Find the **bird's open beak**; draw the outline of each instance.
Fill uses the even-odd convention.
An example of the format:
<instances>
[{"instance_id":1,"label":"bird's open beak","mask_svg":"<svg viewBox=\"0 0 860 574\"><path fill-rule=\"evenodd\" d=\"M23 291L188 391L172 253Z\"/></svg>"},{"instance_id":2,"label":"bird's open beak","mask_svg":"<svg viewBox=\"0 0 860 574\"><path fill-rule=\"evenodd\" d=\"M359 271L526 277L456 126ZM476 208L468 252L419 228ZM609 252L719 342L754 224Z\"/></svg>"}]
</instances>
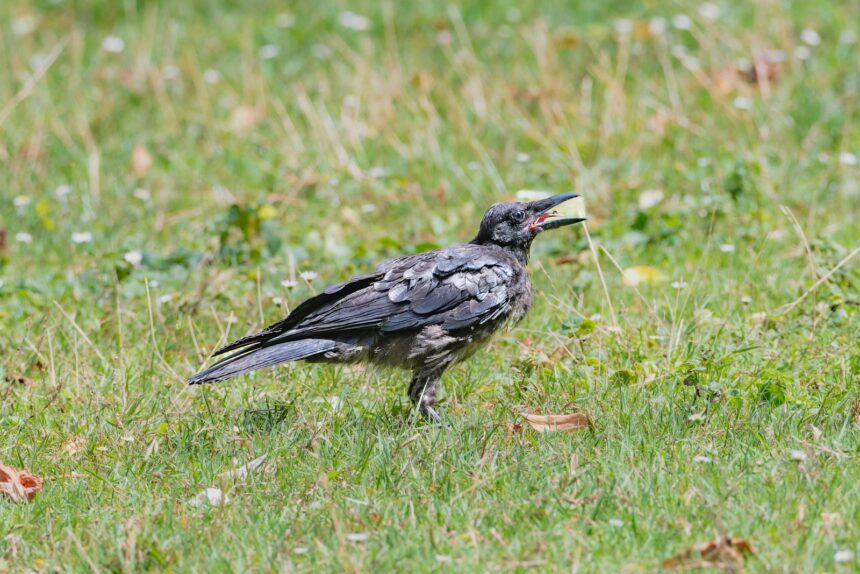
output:
<instances>
[{"instance_id":1,"label":"bird's open beak","mask_svg":"<svg viewBox=\"0 0 860 574\"><path fill-rule=\"evenodd\" d=\"M536 215L535 220L530 224L530 228L534 231L542 231L579 223L586 220L586 218L578 217L569 217L557 212L553 208L564 202L574 198L579 197L579 194L572 193L557 195L544 199L531 202L530 206L532 210Z\"/></svg>"}]
</instances>

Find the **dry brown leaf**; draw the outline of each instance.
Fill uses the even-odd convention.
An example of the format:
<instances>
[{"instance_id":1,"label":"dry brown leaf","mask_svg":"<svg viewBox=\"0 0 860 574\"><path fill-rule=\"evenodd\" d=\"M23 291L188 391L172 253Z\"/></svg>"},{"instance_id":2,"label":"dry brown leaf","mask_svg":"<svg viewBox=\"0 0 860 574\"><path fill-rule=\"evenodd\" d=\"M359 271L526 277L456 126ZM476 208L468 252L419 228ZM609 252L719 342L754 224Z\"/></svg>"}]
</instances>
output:
<instances>
[{"instance_id":1,"label":"dry brown leaf","mask_svg":"<svg viewBox=\"0 0 860 574\"><path fill-rule=\"evenodd\" d=\"M153 163L152 157L146 147L141 144L136 144L133 149L132 153L131 166L133 175L139 178L144 176L147 174Z\"/></svg>"},{"instance_id":2,"label":"dry brown leaf","mask_svg":"<svg viewBox=\"0 0 860 574\"><path fill-rule=\"evenodd\" d=\"M745 68L739 69L738 73L741 78L748 83L759 85L772 85L779 80L781 73L781 62L766 58L756 58Z\"/></svg>"},{"instance_id":3,"label":"dry brown leaf","mask_svg":"<svg viewBox=\"0 0 860 574\"><path fill-rule=\"evenodd\" d=\"M85 446L86 442L83 437L74 437L63 446L63 451L65 452L70 456L74 456Z\"/></svg>"},{"instance_id":4,"label":"dry brown leaf","mask_svg":"<svg viewBox=\"0 0 860 574\"><path fill-rule=\"evenodd\" d=\"M242 480L246 479L248 475L261 467L267 458L267 454L253 460L247 464L238 468L222 473L217 477L223 480Z\"/></svg>"},{"instance_id":5,"label":"dry brown leaf","mask_svg":"<svg viewBox=\"0 0 860 574\"><path fill-rule=\"evenodd\" d=\"M42 479L25 470L19 471L13 468L0 464L0 494L15 502L30 502L41 489L43 483Z\"/></svg>"},{"instance_id":6,"label":"dry brown leaf","mask_svg":"<svg viewBox=\"0 0 860 574\"><path fill-rule=\"evenodd\" d=\"M230 124L231 130L237 133L244 133L254 128L262 119L264 114L261 108L248 105L240 105L233 110L230 119Z\"/></svg>"},{"instance_id":7,"label":"dry brown leaf","mask_svg":"<svg viewBox=\"0 0 860 574\"><path fill-rule=\"evenodd\" d=\"M549 432L561 432L582 430L588 428L589 420L586 414L581 412L577 412L570 414L563 414L541 415L529 413L520 413L526 421L534 430L542 433Z\"/></svg>"},{"instance_id":8,"label":"dry brown leaf","mask_svg":"<svg viewBox=\"0 0 860 574\"><path fill-rule=\"evenodd\" d=\"M7 375L5 379L8 382L22 385L26 387L30 387L35 386L35 382L30 378L23 375L19 373L16 373L11 375Z\"/></svg>"},{"instance_id":9,"label":"dry brown leaf","mask_svg":"<svg viewBox=\"0 0 860 574\"><path fill-rule=\"evenodd\" d=\"M725 537L694 546L664 561L663 568L683 568L687 569L706 568L723 568L732 569L740 567L745 556L755 554L751 545L746 539Z\"/></svg>"}]
</instances>

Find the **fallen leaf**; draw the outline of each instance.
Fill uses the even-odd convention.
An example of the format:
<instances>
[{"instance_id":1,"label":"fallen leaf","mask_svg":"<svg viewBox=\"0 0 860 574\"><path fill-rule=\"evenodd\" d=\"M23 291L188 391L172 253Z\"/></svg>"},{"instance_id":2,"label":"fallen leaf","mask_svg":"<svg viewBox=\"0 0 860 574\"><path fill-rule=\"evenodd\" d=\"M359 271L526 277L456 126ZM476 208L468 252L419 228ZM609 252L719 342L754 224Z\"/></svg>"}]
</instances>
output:
<instances>
[{"instance_id":1,"label":"fallen leaf","mask_svg":"<svg viewBox=\"0 0 860 574\"><path fill-rule=\"evenodd\" d=\"M642 283L649 283L663 281L666 277L663 272L655 268L647 266L635 266L623 270L622 281L626 286L636 286Z\"/></svg>"},{"instance_id":2,"label":"fallen leaf","mask_svg":"<svg viewBox=\"0 0 860 574\"><path fill-rule=\"evenodd\" d=\"M747 67L738 70L739 75L746 83L761 85L771 85L778 81L781 73L781 64L778 60L762 57L754 59Z\"/></svg>"},{"instance_id":3,"label":"fallen leaf","mask_svg":"<svg viewBox=\"0 0 860 574\"><path fill-rule=\"evenodd\" d=\"M244 480L251 472L255 471L261 467L267 458L267 454L255 459L243 466L223 473L217 476L219 479L226 480Z\"/></svg>"},{"instance_id":4,"label":"fallen leaf","mask_svg":"<svg viewBox=\"0 0 860 574\"><path fill-rule=\"evenodd\" d=\"M43 484L42 479L25 470L19 471L13 468L0 464L0 493L8 498L13 502L28 502L32 500L41 489Z\"/></svg>"},{"instance_id":5,"label":"fallen leaf","mask_svg":"<svg viewBox=\"0 0 860 574\"><path fill-rule=\"evenodd\" d=\"M196 507L200 507L206 504L215 507L221 506L226 504L229 502L229 498L223 493L221 489L209 487L205 489L190 500L189 505Z\"/></svg>"},{"instance_id":6,"label":"fallen leaf","mask_svg":"<svg viewBox=\"0 0 860 574\"><path fill-rule=\"evenodd\" d=\"M725 537L694 546L664 561L662 567L675 569L680 568L688 569L707 568L736 568L742 565L744 556L751 555L755 553L750 543L744 539L738 538Z\"/></svg>"},{"instance_id":7,"label":"fallen leaf","mask_svg":"<svg viewBox=\"0 0 860 574\"><path fill-rule=\"evenodd\" d=\"M83 437L75 437L64 445L63 450L70 456L74 456L85 446L86 442Z\"/></svg>"},{"instance_id":8,"label":"fallen leaf","mask_svg":"<svg viewBox=\"0 0 860 574\"><path fill-rule=\"evenodd\" d=\"M147 174L153 163L152 157L146 147L141 144L136 144L133 149L131 162L132 172L135 177L141 178Z\"/></svg>"},{"instance_id":9,"label":"fallen leaf","mask_svg":"<svg viewBox=\"0 0 860 574\"><path fill-rule=\"evenodd\" d=\"M577 412L578 413L566 414L542 415L527 413L520 413L526 421L534 430L542 433L559 431L563 432L568 431L576 431L586 429L589 424L589 419L585 413Z\"/></svg>"},{"instance_id":10,"label":"fallen leaf","mask_svg":"<svg viewBox=\"0 0 860 574\"><path fill-rule=\"evenodd\" d=\"M230 123L231 130L237 133L244 133L254 128L263 119L263 110L258 107L247 105L240 105L231 112Z\"/></svg>"},{"instance_id":11,"label":"fallen leaf","mask_svg":"<svg viewBox=\"0 0 860 574\"><path fill-rule=\"evenodd\" d=\"M21 374L6 375L6 381L10 383L14 383L22 385L27 387L31 387L35 385L33 379L27 377Z\"/></svg>"}]
</instances>

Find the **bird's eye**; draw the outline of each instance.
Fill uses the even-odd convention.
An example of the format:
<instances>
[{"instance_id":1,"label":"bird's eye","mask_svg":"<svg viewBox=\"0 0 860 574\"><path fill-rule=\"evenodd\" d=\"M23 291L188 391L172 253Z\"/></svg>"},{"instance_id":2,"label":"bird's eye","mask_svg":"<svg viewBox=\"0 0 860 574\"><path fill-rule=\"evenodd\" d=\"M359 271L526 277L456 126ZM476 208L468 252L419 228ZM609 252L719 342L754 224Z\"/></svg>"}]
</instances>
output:
<instances>
[{"instance_id":1,"label":"bird's eye","mask_svg":"<svg viewBox=\"0 0 860 574\"><path fill-rule=\"evenodd\" d=\"M520 210L516 210L512 212L512 218L516 223L520 223L524 221L525 219L525 215L524 211Z\"/></svg>"}]
</instances>

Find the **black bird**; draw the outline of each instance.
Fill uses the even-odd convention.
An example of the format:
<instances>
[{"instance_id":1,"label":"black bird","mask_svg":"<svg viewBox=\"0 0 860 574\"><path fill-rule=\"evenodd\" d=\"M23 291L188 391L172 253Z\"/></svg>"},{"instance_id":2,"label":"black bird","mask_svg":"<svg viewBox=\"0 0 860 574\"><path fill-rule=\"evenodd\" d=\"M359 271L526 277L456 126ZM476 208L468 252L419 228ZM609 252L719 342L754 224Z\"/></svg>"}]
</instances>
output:
<instances>
[{"instance_id":1,"label":"black bird","mask_svg":"<svg viewBox=\"0 0 860 574\"><path fill-rule=\"evenodd\" d=\"M471 242L389 260L379 265L375 271L326 288L323 292L301 303L284 319L255 334L246 336L216 351L214 355L235 352L187 380L191 384L214 382L287 361L350 363L363 361L413 370L408 395L424 416L437 423L441 419L434 407L441 375L449 366L472 355L500 329L518 322L531 307L533 291L526 269L532 241L540 232L584 221L580 218L564 217L551 210L578 194L564 194L528 203L516 202L494 204L484 215L477 235Z\"/></svg>"}]
</instances>

